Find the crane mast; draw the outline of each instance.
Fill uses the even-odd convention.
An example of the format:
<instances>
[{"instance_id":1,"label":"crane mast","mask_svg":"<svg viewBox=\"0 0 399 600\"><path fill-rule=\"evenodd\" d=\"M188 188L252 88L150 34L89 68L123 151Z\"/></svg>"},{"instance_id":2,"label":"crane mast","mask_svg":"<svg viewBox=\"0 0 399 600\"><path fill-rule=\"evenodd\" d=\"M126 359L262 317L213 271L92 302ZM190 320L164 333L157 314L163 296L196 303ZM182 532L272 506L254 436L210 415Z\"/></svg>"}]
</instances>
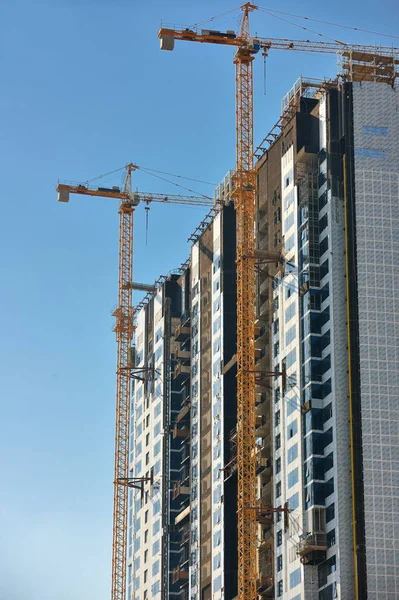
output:
<instances>
[{"instance_id":1,"label":"crane mast","mask_svg":"<svg viewBox=\"0 0 399 600\"><path fill-rule=\"evenodd\" d=\"M152 478L141 478L129 477L130 404L132 371L134 367L131 357L132 340L135 328L134 321L135 312L132 302L133 278L133 233L134 211L139 203L149 204L154 202L192 206L213 206L213 200L205 196L186 196L182 195L141 192L132 192L131 180L132 172L139 167L131 163L125 166L126 174L123 190L116 186L112 188L95 188L86 184L75 184L59 183L57 189L59 202L69 202L69 194L74 194L119 199L119 259L118 282L118 304L112 315L116 318L114 329L117 343L115 448L112 565L111 600L126 600L127 531L128 521L128 498L129 488L139 488L146 481L152 481Z\"/></svg>"},{"instance_id":2,"label":"crane mast","mask_svg":"<svg viewBox=\"0 0 399 600\"><path fill-rule=\"evenodd\" d=\"M236 244L237 300L237 463L238 485L237 510L238 526L238 600L257 600L256 587L257 570L256 563L256 514L254 510L256 503L256 479L254 455L255 445L255 362L254 339L255 309L255 273L253 259L255 247L254 219L255 215L256 181L253 160L253 51L246 46L242 46L237 49L234 61L236 68L236 148L235 199L237 239ZM249 22L249 12L256 8L252 4L247 3L242 7L243 11L240 38L248 40L250 35Z\"/></svg>"},{"instance_id":3,"label":"crane mast","mask_svg":"<svg viewBox=\"0 0 399 600\"><path fill-rule=\"evenodd\" d=\"M118 305L113 314L116 319L114 330L116 334L117 348L116 393L116 421L115 444L114 481L113 527L112 566L111 596L112 600L125 600L126 596L127 529L128 508L129 440L131 381L131 351L134 329L132 297L133 263L133 223L134 211L136 204L130 200L122 200L119 209L119 260L118 283ZM129 164L123 192L131 191L131 174L134 167Z\"/></svg>"}]
</instances>

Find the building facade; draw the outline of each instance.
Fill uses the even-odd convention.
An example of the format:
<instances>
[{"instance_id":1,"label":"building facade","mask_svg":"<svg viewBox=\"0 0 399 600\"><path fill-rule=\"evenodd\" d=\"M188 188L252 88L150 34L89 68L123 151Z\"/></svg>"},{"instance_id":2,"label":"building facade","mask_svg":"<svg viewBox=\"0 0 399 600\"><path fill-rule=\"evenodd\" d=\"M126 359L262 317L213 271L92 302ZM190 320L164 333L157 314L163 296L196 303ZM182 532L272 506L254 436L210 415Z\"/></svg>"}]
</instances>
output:
<instances>
[{"instance_id":1,"label":"building facade","mask_svg":"<svg viewBox=\"0 0 399 600\"><path fill-rule=\"evenodd\" d=\"M269 360L265 370L276 373L266 397L266 410L274 429L272 507L289 507L287 518L276 512L273 532L274 575L260 590L263 596L296 600L305 599L398 598L397 533L392 515L399 510L398 486L398 400L392 390L397 377L396 286L399 121L397 90L387 83L359 82L317 86L299 82L289 95L281 133L258 163L258 248L284 255L284 262L260 266L258 281L258 317L271 328L271 338L258 348L265 353L261 361ZM268 536L268 525L261 528L261 536Z\"/></svg>"},{"instance_id":2,"label":"building facade","mask_svg":"<svg viewBox=\"0 0 399 600\"><path fill-rule=\"evenodd\" d=\"M393 600L399 597L399 529L395 519L399 511L399 401L398 396L399 272L399 111L397 87L384 82L325 82L299 79L284 99L282 117L257 160L256 253L256 447L254 451L258 484L257 523L258 597L291 600ZM235 211L229 200L235 194L228 176L216 192L221 204L193 235L190 259L183 271L166 279L138 313L134 361L143 377L133 381L131 475L145 480L131 495L129 529L129 599L234 600L237 592L236 335L235 244Z\"/></svg>"}]
</instances>

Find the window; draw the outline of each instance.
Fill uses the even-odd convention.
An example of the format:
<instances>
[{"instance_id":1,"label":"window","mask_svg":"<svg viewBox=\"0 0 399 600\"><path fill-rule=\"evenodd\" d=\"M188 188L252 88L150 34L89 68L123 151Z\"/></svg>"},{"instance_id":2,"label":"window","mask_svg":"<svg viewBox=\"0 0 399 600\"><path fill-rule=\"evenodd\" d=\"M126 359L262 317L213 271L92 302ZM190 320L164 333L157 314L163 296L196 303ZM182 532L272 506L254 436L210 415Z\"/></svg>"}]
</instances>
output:
<instances>
[{"instance_id":1,"label":"window","mask_svg":"<svg viewBox=\"0 0 399 600\"><path fill-rule=\"evenodd\" d=\"M144 533L144 543L147 543L148 541L148 531L147 529Z\"/></svg>"},{"instance_id":2,"label":"window","mask_svg":"<svg viewBox=\"0 0 399 600\"><path fill-rule=\"evenodd\" d=\"M288 503L289 507L290 510L294 510L298 508L299 506L299 493L296 493L288 499Z\"/></svg>"},{"instance_id":3,"label":"window","mask_svg":"<svg viewBox=\"0 0 399 600\"><path fill-rule=\"evenodd\" d=\"M275 414L275 425L276 427L279 426L280 422L280 410L278 410Z\"/></svg>"},{"instance_id":4,"label":"window","mask_svg":"<svg viewBox=\"0 0 399 600\"><path fill-rule=\"evenodd\" d=\"M158 519L154 522L153 527L153 535L156 535L160 530L160 519Z\"/></svg>"},{"instance_id":5,"label":"window","mask_svg":"<svg viewBox=\"0 0 399 600\"><path fill-rule=\"evenodd\" d=\"M325 495L326 497L330 495L334 492L334 478L330 478L325 484Z\"/></svg>"},{"instance_id":6,"label":"window","mask_svg":"<svg viewBox=\"0 0 399 600\"><path fill-rule=\"evenodd\" d=\"M286 325L295 315L296 311L296 305L294 301L293 303L289 305L285 311L285 321Z\"/></svg>"},{"instance_id":7,"label":"window","mask_svg":"<svg viewBox=\"0 0 399 600\"><path fill-rule=\"evenodd\" d=\"M219 531L215 533L213 537L213 547L216 547L220 545L221 541L221 532Z\"/></svg>"},{"instance_id":8,"label":"window","mask_svg":"<svg viewBox=\"0 0 399 600\"><path fill-rule=\"evenodd\" d=\"M328 249L328 236L326 236L320 243L319 245L320 249L320 256L322 256Z\"/></svg>"},{"instance_id":9,"label":"window","mask_svg":"<svg viewBox=\"0 0 399 600\"><path fill-rule=\"evenodd\" d=\"M295 242L295 234L292 234L285 242L285 250L287 253L294 248Z\"/></svg>"},{"instance_id":10,"label":"window","mask_svg":"<svg viewBox=\"0 0 399 600\"><path fill-rule=\"evenodd\" d=\"M277 558L277 570L278 572L282 570L283 566L283 557L282 555L278 555Z\"/></svg>"},{"instance_id":11,"label":"window","mask_svg":"<svg viewBox=\"0 0 399 600\"><path fill-rule=\"evenodd\" d=\"M150 435L151 434L147 433L145 439L145 445L147 446L149 445L149 441Z\"/></svg>"},{"instance_id":12,"label":"window","mask_svg":"<svg viewBox=\"0 0 399 600\"><path fill-rule=\"evenodd\" d=\"M152 587L152 596L155 597L160 591L160 584L159 580L153 584Z\"/></svg>"},{"instance_id":13,"label":"window","mask_svg":"<svg viewBox=\"0 0 399 600\"><path fill-rule=\"evenodd\" d=\"M298 423L297 419L291 423L287 426L287 439L291 439L297 433L298 429Z\"/></svg>"},{"instance_id":14,"label":"window","mask_svg":"<svg viewBox=\"0 0 399 600\"><path fill-rule=\"evenodd\" d=\"M319 221L319 233L321 233L328 225L328 218L326 213Z\"/></svg>"},{"instance_id":15,"label":"window","mask_svg":"<svg viewBox=\"0 0 399 600\"><path fill-rule=\"evenodd\" d=\"M282 530L279 530L277 533L277 546L281 546L282 544Z\"/></svg>"},{"instance_id":16,"label":"window","mask_svg":"<svg viewBox=\"0 0 399 600\"><path fill-rule=\"evenodd\" d=\"M152 550L152 556L154 556L160 552L160 540L157 540L157 541L153 543Z\"/></svg>"},{"instance_id":17,"label":"window","mask_svg":"<svg viewBox=\"0 0 399 600\"><path fill-rule=\"evenodd\" d=\"M147 509L145 512L145 523L149 522L148 521L148 516L149 512Z\"/></svg>"},{"instance_id":18,"label":"window","mask_svg":"<svg viewBox=\"0 0 399 600\"><path fill-rule=\"evenodd\" d=\"M294 588L295 587L300 584L301 580L301 568L299 568L291 573L290 574L290 589Z\"/></svg>"},{"instance_id":19,"label":"window","mask_svg":"<svg viewBox=\"0 0 399 600\"><path fill-rule=\"evenodd\" d=\"M281 444L281 438L280 434L279 434L275 436L275 449L278 450L280 448Z\"/></svg>"},{"instance_id":20,"label":"window","mask_svg":"<svg viewBox=\"0 0 399 600\"><path fill-rule=\"evenodd\" d=\"M145 462L146 465L150 464L149 463L150 457L149 453L146 453Z\"/></svg>"},{"instance_id":21,"label":"window","mask_svg":"<svg viewBox=\"0 0 399 600\"><path fill-rule=\"evenodd\" d=\"M148 578L148 570L145 570L144 573L144 583L146 583Z\"/></svg>"},{"instance_id":22,"label":"window","mask_svg":"<svg viewBox=\"0 0 399 600\"><path fill-rule=\"evenodd\" d=\"M286 357L286 367L287 369L293 365L295 363L296 359L296 348L295 348L289 352Z\"/></svg>"},{"instance_id":23,"label":"window","mask_svg":"<svg viewBox=\"0 0 399 600\"><path fill-rule=\"evenodd\" d=\"M327 533L327 544L329 548L336 544L335 533L335 529L334 529Z\"/></svg>"},{"instance_id":24,"label":"window","mask_svg":"<svg viewBox=\"0 0 399 600\"><path fill-rule=\"evenodd\" d=\"M158 560L154 562L152 566L152 576L156 576L159 572L160 568L160 561Z\"/></svg>"},{"instance_id":25,"label":"window","mask_svg":"<svg viewBox=\"0 0 399 600\"><path fill-rule=\"evenodd\" d=\"M275 487L275 497L278 498L281 496L281 482L277 482L277 483Z\"/></svg>"},{"instance_id":26,"label":"window","mask_svg":"<svg viewBox=\"0 0 399 600\"><path fill-rule=\"evenodd\" d=\"M275 388L274 393L274 402L277 403L280 399L280 390L279 388Z\"/></svg>"},{"instance_id":27,"label":"window","mask_svg":"<svg viewBox=\"0 0 399 600\"><path fill-rule=\"evenodd\" d=\"M288 231L290 227L294 224L295 216L295 212L293 211L286 217L284 225L285 227L285 231Z\"/></svg>"},{"instance_id":28,"label":"window","mask_svg":"<svg viewBox=\"0 0 399 600\"><path fill-rule=\"evenodd\" d=\"M335 504L333 503L326 507L326 524L335 518Z\"/></svg>"},{"instance_id":29,"label":"window","mask_svg":"<svg viewBox=\"0 0 399 600\"><path fill-rule=\"evenodd\" d=\"M220 590L222 586L222 578L223 577L219 576L214 580L214 591L215 593L219 591L221 591Z\"/></svg>"},{"instance_id":30,"label":"window","mask_svg":"<svg viewBox=\"0 0 399 600\"><path fill-rule=\"evenodd\" d=\"M275 474L276 474L280 473L281 469L281 458L277 458L275 462Z\"/></svg>"},{"instance_id":31,"label":"window","mask_svg":"<svg viewBox=\"0 0 399 600\"><path fill-rule=\"evenodd\" d=\"M327 258L320 266L320 279L321 279L327 275L329 271L329 263Z\"/></svg>"},{"instance_id":32,"label":"window","mask_svg":"<svg viewBox=\"0 0 399 600\"><path fill-rule=\"evenodd\" d=\"M277 597L281 597L283 593L283 581L279 581L277 585Z\"/></svg>"},{"instance_id":33,"label":"window","mask_svg":"<svg viewBox=\"0 0 399 600\"><path fill-rule=\"evenodd\" d=\"M154 437L156 437L160 434L161 430L161 423L160 421L155 425L154 430Z\"/></svg>"},{"instance_id":34,"label":"window","mask_svg":"<svg viewBox=\"0 0 399 600\"><path fill-rule=\"evenodd\" d=\"M157 456L159 453L161 449L161 440L159 440L154 446L154 456Z\"/></svg>"},{"instance_id":35,"label":"window","mask_svg":"<svg viewBox=\"0 0 399 600\"><path fill-rule=\"evenodd\" d=\"M288 449L287 456L287 460L288 464L289 464L298 457L298 445L297 443L292 446L292 447Z\"/></svg>"},{"instance_id":36,"label":"window","mask_svg":"<svg viewBox=\"0 0 399 600\"><path fill-rule=\"evenodd\" d=\"M294 485L298 482L299 475L298 470L298 468L295 468L294 470L289 473L288 474L288 488L292 487Z\"/></svg>"},{"instance_id":37,"label":"window","mask_svg":"<svg viewBox=\"0 0 399 600\"><path fill-rule=\"evenodd\" d=\"M287 346L295 339L296 335L296 326L294 325L286 332L285 341L286 346Z\"/></svg>"}]
</instances>

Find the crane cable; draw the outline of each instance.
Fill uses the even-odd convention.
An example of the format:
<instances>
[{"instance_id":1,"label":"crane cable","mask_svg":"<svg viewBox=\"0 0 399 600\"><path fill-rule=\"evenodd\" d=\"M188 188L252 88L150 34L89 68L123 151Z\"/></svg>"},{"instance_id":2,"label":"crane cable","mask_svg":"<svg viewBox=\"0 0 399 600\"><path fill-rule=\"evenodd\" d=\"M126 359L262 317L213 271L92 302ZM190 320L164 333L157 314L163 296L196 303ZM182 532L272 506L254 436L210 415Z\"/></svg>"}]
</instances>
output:
<instances>
[{"instance_id":1,"label":"crane cable","mask_svg":"<svg viewBox=\"0 0 399 600\"><path fill-rule=\"evenodd\" d=\"M210 200L212 200L212 198L211 197L204 194L199 193L192 189L177 183L155 174L142 167L137 166L138 169L146 173L177 187L178 187L196 195L196 196Z\"/></svg>"},{"instance_id":2,"label":"crane cable","mask_svg":"<svg viewBox=\"0 0 399 600\"><path fill-rule=\"evenodd\" d=\"M292 25L318 36L329 40L342 45L343 46L348 46L348 43L336 39L316 31L284 18L277 15L278 14L273 14L262 8L258 7L259 10L270 16Z\"/></svg>"},{"instance_id":3,"label":"crane cable","mask_svg":"<svg viewBox=\"0 0 399 600\"><path fill-rule=\"evenodd\" d=\"M137 169L162 180L194 194L194 195L208 199L212 199L211 197L200 193L196 191L175 182L174 182L155 174L157 173L164 174L169 176L183 179L200 183L208 185L216 186L216 184L209 182L192 178L186 177L182 175L174 174L153 169L147 168L137 165L135 165ZM84 183L88 185L98 180L109 176L116 173L124 170L126 166L124 166L117 169L115 169L106 173L87 180Z\"/></svg>"},{"instance_id":4,"label":"crane cable","mask_svg":"<svg viewBox=\"0 0 399 600\"><path fill-rule=\"evenodd\" d=\"M394 39L399 39L399 36L394 35L365 29L346 25L340 24L335 23L301 15L298 15L269 8L257 6L260 11L268 11L272 13L277 13L283 15L301 19L319 23L328 25L340 28L376 35L387 37Z\"/></svg>"},{"instance_id":5,"label":"crane cable","mask_svg":"<svg viewBox=\"0 0 399 600\"><path fill-rule=\"evenodd\" d=\"M191 26L189 27L193 29L194 29L198 27L207 23L213 22L213 21L226 15L240 10L239 6L232 9L230 10L211 17L211 18L198 22Z\"/></svg>"}]
</instances>

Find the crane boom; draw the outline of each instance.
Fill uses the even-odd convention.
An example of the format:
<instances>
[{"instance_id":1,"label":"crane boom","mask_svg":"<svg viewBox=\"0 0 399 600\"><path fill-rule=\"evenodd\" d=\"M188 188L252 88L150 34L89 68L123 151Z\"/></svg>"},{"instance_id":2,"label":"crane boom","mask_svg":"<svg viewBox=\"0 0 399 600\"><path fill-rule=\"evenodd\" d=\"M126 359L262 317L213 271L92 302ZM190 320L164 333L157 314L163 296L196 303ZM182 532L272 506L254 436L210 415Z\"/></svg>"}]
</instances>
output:
<instances>
[{"instance_id":1,"label":"crane boom","mask_svg":"<svg viewBox=\"0 0 399 600\"><path fill-rule=\"evenodd\" d=\"M120 199L122 201L132 201L136 206L140 203L144 203L148 204L154 202L199 206L213 206L214 202L212 198L204 196L187 196L176 194L168 194L144 192L126 192L117 188L100 188L82 184L73 184L59 183L55 189L59 194L59 201L64 202L69 202L69 194L73 194L112 198Z\"/></svg>"},{"instance_id":2,"label":"crane boom","mask_svg":"<svg viewBox=\"0 0 399 600\"><path fill-rule=\"evenodd\" d=\"M395 64L399 64L399 48L384 46L376 46L360 44L349 44L337 41L325 42L326 41L297 40L278 38L250 37L246 38L231 32L222 32L202 30L201 32L189 29L175 29L163 27L158 31L158 36L161 41L161 49L169 50L173 50L173 44L174 40L182 40L203 43L209 43L244 48L256 51L261 50L292 50L302 52L313 52L330 54L343 53L351 51L373 56L377 55L391 60L394 59Z\"/></svg>"},{"instance_id":3,"label":"crane boom","mask_svg":"<svg viewBox=\"0 0 399 600\"><path fill-rule=\"evenodd\" d=\"M119 264L118 287L118 304L112 315L116 318L114 330L116 334L117 347L116 394L116 418L115 443L113 524L112 567L111 600L126 600L127 529L128 521L128 487L137 487L136 477L129 477L130 405L132 365L131 356L131 347L135 328L134 321L135 312L132 304L133 276L133 232L134 210L139 203L158 202L191 206L213 206L213 199L203 196L186 196L182 195L141 192L131 192L131 174L137 167L131 163L126 166L126 175L123 190L116 186L109 188L101 187L95 188L86 184L73 184L59 183L56 188L59 202L68 202L70 194L84 195L119 199Z\"/></svg>"}]
</instances>

